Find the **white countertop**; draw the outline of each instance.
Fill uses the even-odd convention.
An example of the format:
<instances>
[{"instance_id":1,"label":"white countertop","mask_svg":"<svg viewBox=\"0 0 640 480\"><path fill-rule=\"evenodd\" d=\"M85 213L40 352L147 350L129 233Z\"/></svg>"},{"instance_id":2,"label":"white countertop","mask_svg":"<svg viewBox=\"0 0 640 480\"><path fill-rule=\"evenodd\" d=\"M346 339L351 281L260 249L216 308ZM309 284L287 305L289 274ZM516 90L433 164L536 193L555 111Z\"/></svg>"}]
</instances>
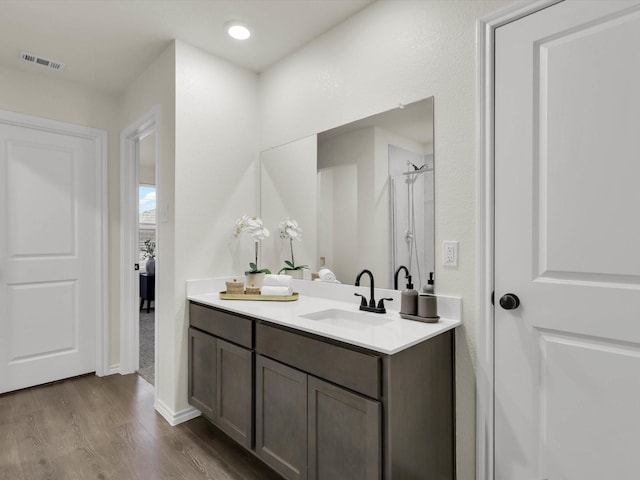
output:
<instances>
[{"instance_id":1,"label":"white countertop","mask_svg":"<svg viewBox=\"0 0 640 480\"><path fill-rule=\"evenodd\" d=\"M224 290L224 282L227 278L187 281L187 298L199 303L220 308L232 312L254 317L258 319L340 341L386 354L393 354L452 329L460 325L461 299L457 297L448 297L438 296L438 311L440 318L436 324L402 319L392 306L400 306L400 292L386 289L376 289L376 299L389 296L395 300L387 304L387 314L361 313L366 316L375 316L378 320L383 318L389 321L383 325L343 326L300 317L307 314L329 309L335 309L359 312L359 299L353 296L354 292L364 293L369 299L369 287L358 287L346 285L325 284L295 279L294 290L300 293L298 300L289 302L267 301L226 300L220 299L219 292Z\"/></svg>"}]
</instances>

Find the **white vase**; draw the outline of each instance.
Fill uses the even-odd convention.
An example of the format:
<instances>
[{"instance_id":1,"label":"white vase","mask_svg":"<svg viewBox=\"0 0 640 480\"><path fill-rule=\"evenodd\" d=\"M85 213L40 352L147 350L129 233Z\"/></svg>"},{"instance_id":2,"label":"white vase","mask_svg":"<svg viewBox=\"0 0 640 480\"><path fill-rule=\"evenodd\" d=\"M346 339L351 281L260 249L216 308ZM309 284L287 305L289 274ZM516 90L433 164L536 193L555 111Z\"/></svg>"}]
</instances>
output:
<instances>
[{"instance_id":1,"label":"white vase","mask_svg":"<svg viewBox=\"0 0 640 480\"><path fill-rule=\"evenodd\" d=\"M150 275L155 275L155 258L151 257L150 257L146 259L145 267L146 273Z\"/></svg>"},{"instance_id":2,"label":"white vase","mask_svg":"<svg viewBox=\"0 0 640 480\"><path fill-rule=\"evenodd\" d=\"M265 273L251 273L253 274L248 274L246 275L245 286L248 287L262 288L265 276Z\"/></svg>"}]
</instances>

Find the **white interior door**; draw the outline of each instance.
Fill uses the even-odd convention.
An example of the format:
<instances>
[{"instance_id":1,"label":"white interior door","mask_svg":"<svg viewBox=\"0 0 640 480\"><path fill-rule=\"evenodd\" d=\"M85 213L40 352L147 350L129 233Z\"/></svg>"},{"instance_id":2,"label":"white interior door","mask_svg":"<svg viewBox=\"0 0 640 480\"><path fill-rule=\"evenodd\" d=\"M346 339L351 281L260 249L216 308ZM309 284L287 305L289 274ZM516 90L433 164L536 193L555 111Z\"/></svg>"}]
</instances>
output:
<instances>
[{"instance_id":1,"label":"white interior door","mask_svg":"<svg viewBox=\"0 0 640 480\"><path fill-rule=\"evenodd\" d=\"M638 480L640 474L640 5L639 1L565 1L496 29L495 142L495 478L501 480L584 480L595 479ZM501 307L497 301L510 292L519 297L520 306L509 310Z\"/></svg>"},{"instance_id":2,"label":"white interior door","mask_svg":"<svg viewBox=\"0 0 640 480\"><path fill-rule=\"evenodd\" d=\"M96 370L96 327L100 307L98 287L101 273L100 240L97 234L101 213L96 201L96 171L98 164L94 140L22 126L0 123L0 393L60 379Z\"/></svg>"}]
</instances>

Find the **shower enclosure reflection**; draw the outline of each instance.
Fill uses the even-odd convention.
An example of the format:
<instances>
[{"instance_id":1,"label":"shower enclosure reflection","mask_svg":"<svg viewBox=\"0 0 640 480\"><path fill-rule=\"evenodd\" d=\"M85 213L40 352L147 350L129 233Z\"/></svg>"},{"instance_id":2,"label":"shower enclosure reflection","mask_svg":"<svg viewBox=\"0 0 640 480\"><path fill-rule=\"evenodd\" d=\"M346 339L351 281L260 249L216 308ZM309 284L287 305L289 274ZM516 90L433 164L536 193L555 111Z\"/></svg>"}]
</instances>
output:
<instances>
[{"instance_id":1,"label":"shower enclosure reflection","mask_svg":"<svg viewBox=\"0 0 640 480\"><path fill-rule=\"evenodd\" d=\"M411 274L414 285L425 286L430 276L434 271L434 257L427 252L434 252L434 201L433 156L409 151L390 144L389 149L389 165L391 185L392 267L394 272L403 265ZM399 281L399 288L404 284Z\"/></svg>"}]
</instances>

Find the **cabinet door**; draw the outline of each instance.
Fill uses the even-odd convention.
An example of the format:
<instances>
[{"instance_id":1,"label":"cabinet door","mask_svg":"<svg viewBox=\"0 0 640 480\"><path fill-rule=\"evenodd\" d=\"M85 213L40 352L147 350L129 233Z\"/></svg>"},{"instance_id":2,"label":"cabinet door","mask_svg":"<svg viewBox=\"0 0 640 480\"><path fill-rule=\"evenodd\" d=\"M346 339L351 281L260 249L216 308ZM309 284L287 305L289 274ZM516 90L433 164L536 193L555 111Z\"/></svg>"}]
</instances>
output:
<instances>
[{"instance_id":1,"label":"cabinet door","mask_svg":"<svg viewBox=\"0 0 640 480\"><path fill-rule=\"evenodd\" d=\"M188 383L189 403L198 409L206 416L211 419L215 419L216 405L216 338L193 328L189 328L189 372Z\"/></svg>"},{"instance_id":2,"label":"cabinet door","mask_svg":"<svg viewBox=\"0 0 640 480\"><path fill-rule=\"evenodd\" d=\"M289 480L303 480L307 478L307 375L301 372L257 354L256 359L256 454L275 470Z\"/></svg>"},{"instance_id":3,"label":"cabinet door","mask_svg":"<svg viewBox=\"0 0 640 480\"><path fill-rule=\"evenodd\" d=\"M308 413L309 429L308 444L309 480L379 480L381 476L381 406L379 402L371 400L310 376L308 376Z\"/></svg>"},{"instance_id":4,"label":"cabinet door","mask_svg":"<svg viewBox=\"0 0 640 480\"><path fill-rule=\"evenodd\" d=\"M220 339L216 339L216 368L217 390L216 395L217 411L214 419L216 424L232 438L247 448L252 448L252 379L253 375L251 351Z\"/></svg>"}]
</instances>

